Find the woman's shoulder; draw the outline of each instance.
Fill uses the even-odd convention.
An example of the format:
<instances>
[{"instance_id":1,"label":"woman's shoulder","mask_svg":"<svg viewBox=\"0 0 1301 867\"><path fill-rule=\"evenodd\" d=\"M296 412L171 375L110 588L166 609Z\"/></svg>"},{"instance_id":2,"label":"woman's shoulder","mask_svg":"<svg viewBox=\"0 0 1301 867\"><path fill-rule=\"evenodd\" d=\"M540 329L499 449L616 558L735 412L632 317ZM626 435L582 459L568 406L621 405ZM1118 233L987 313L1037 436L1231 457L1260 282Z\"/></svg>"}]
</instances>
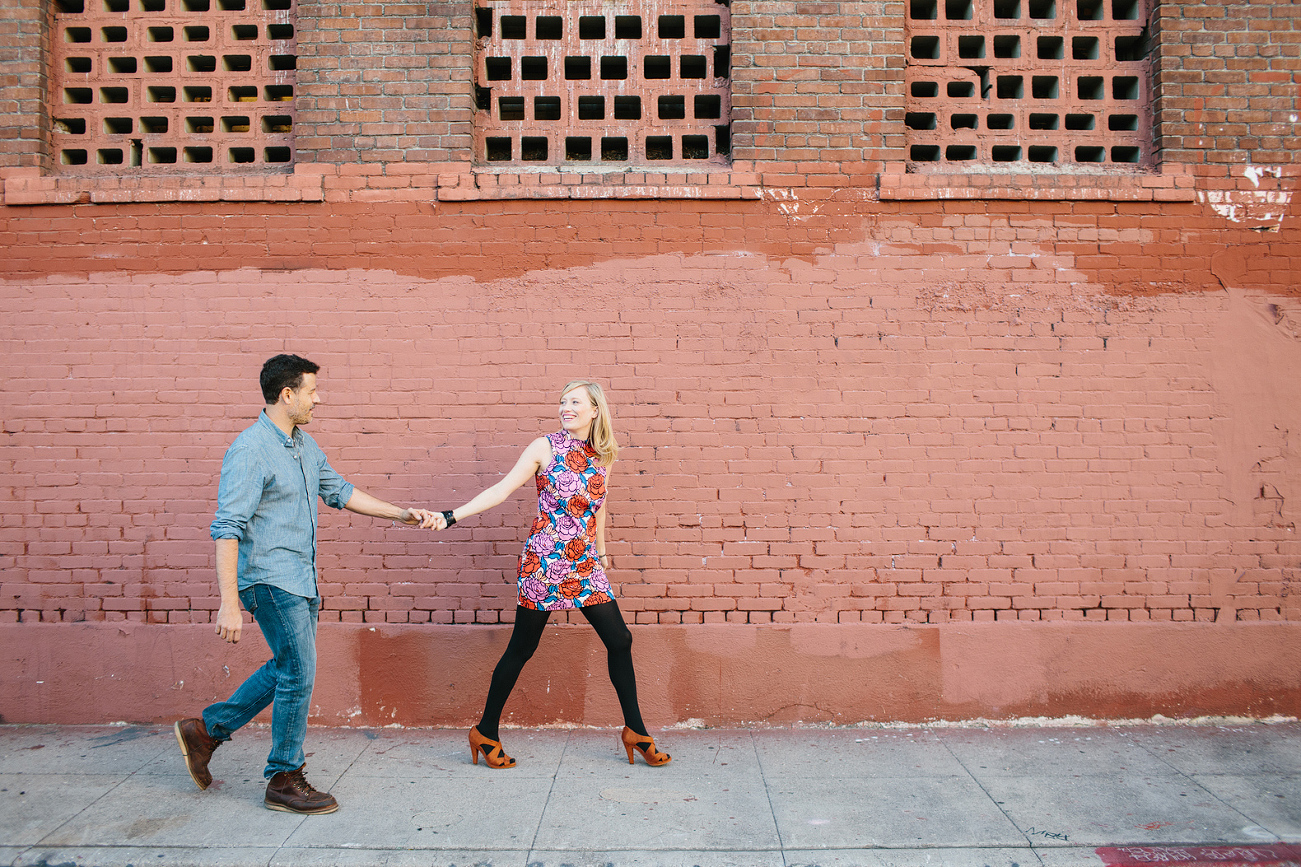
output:
<instances>
[{"instance_id":1,"label":"woman's shoulder","mask_svg":"<svg viewBox=\"0 0 1301 867\"><path fill-rule=\"evenodd\" d=\"M551 435L543 435L531 441L524 451L524 455L534 460L539 464L538 471L543 471L551 461L555 453L554 443Z\"/></svg>"}]
</instances>

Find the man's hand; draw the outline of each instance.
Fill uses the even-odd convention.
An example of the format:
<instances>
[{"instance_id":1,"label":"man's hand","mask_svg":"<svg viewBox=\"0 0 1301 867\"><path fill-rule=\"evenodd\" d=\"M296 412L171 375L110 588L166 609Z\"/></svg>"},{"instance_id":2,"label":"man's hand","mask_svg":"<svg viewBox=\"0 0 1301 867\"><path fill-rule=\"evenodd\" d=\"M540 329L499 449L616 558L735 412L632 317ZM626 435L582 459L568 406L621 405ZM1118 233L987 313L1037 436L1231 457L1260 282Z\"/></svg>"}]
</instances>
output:
<instances>
[{"instance_id":1,"label":"man's hand","mask_svg":"<svg viewBox=\"0 0 1301 867\"><path fill-rule=\"evenodd\" d=\"M220 637L229 643L237 643L241 636L243 621L238 595L238 540L233 538L215 539L216 569L220 600L215 626L215 630Z\"/></svg>"},{"instance_id":2,"label":"man's hand","mask_svg":"<svg viewBox=\"0 0 1301 867\"><path fill-rule=\"evenodd\" d=\"M443 529L437 525L442 519L441 514L426 509L404 509L399 519L405 524L418 526L423 529Z\"/></svg>"},{"instance_id":3,"label":"man's hand","mask_svg":"<svg viewBox=\"0 0 1301 867\"><path fill-rule=\"evenodd\" d=\"M220 607L217 615L216 632L223 640L233 644L240 640L243 623L241 610L238 604L229 605L224 603Z\"/></svg>"}]
</instances>

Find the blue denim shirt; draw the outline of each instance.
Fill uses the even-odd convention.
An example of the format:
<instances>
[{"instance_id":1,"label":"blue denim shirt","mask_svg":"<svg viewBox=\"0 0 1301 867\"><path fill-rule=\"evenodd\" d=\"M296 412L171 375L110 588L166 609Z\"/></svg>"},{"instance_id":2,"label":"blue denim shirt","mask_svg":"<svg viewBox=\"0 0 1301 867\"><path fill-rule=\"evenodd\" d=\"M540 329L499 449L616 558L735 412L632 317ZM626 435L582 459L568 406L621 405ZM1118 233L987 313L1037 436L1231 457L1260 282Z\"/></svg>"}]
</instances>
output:
<instances>
[{"instance_id":1,"label":"blue denim shirt","mask_svg":"<svg viewBox=\"0 0 1301 867\"><path fill-rule=\"evenodd\" d=\"M316 598L317 496L334 509L342 509L351 497L355 487L335 472L314 439L297 427L289 438L262 412L257 422L242 432L226 452L222 465L216 515L209 531L213 539L238 538L238 587L241 591L255 584L268 584L302 597Z\"/></svg>"}]
</instances>

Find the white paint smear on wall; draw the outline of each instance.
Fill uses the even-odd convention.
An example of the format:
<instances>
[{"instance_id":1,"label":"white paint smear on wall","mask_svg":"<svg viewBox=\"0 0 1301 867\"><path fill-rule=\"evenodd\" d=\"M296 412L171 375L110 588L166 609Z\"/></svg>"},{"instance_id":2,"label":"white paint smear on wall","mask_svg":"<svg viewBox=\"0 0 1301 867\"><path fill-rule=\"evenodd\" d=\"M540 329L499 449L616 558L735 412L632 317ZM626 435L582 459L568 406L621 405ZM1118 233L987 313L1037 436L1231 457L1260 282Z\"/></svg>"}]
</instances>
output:
<instances>
[{"instance_id":1,"label":"white paint smear on wall","mask_svg":"<svg viewBox=\"0 0 1301 867\"><path fill-rule=\"evenodd\" d=\"M1216 213L1234 223L1279 224L1287 213L1292 195L1291 191L1278 188L1283 177L1280 167L1267 167L1245 166L1242 175L1252 183L1254 190L1217 190L1197 191L1198 201L1209 204ZM1262 179L1266 182L1268 188L1262 189ZM1265 179L1274 179L1272 183Z\"/></svg>"}]
</instances>

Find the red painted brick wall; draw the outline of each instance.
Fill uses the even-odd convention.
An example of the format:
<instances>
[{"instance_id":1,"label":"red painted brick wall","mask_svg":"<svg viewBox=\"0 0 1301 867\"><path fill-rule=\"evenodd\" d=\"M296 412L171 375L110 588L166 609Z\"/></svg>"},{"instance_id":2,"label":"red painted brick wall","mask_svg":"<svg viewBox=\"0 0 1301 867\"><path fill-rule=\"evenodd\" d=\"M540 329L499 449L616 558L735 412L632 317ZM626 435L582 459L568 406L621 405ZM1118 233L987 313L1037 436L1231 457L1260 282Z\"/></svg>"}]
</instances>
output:
<instances>
[{"instance_id":1,"label":"red painted brick wall","mask_svg":"<svg viewBox=\"0 0 1301 867\"><path fill-rule=\"evenodd\" d=\"M1295 618L1297 472L1292 378L1301 308L1278 279L1296 270L1296 233L1234 230L1203 204L1169 207L1161 217L1138 205L961 203L818 207L806 217L763 202L740 205L602 204L356 208L97 207L10 210L6 319L4 615L10 619L204 621L216 607L207 534L222 451L257 411L256 370L267 355L293 349L323 363L326 404L313 428L340 470L377 495L438 506L462 502L506 470L529 439L552 428L553 389L571 377L590 374L609 382L628 452L616 471L610 535L625 604L638 622L935 622L989 619L1209 620L1222 608L1242 619ZM532 505L524 492L508 506L438 537L331 515L322 522L325 619L396 622L499 622L513 611L512 569ZM41 237L64 239L54 256Z\"/></svg>"}]
</instances>

